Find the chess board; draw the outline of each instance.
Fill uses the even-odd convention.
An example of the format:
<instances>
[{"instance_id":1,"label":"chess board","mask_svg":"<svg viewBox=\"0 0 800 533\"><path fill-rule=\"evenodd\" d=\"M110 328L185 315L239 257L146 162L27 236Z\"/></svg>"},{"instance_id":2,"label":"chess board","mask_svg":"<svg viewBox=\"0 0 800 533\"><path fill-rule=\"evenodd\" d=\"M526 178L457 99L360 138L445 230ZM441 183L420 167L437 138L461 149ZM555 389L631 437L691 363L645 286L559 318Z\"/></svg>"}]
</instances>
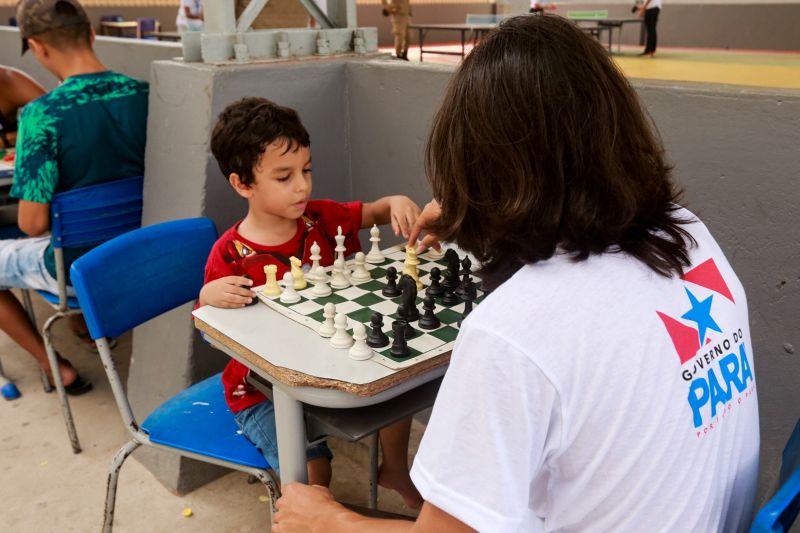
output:
<instances>
[{"instance_id":1,"label":"chess board","mask_svg":"<svg viewBox=\"0 0 800 533\"><path fill-rule=\"evenodd\" d=\"M299 292L301 301L290 304L282 303L278 296L271 297L263 294L263 286L253 288L261 302L285 316L310 328L316 334L324 321L323 308L329 302L336 304L336 312L345 314L348 319L348 330L351 335L354 322L363 322L369 334L371 317L375 310L383 314L383 331L392 339L392 322L398 318L397 312L402 296L391 298L384 297L381 292L386 283L386 270L393 265L401 275L405 256L404 244L381 250L386 259L380 264L367 263L366 267L371 275L371 280L355 284L343 289L332 289L332 295L317 298L311 294L312 284ZM458 321L462 316L465 304L461 302L452 306L442 305L441 298L437 298L434 312L441 322L440 328L425 330L419 327L417 321L410 323L417 333L407 343L411 353L407 358L397 358L390 353L391 343L383 348L373 349L373 360L391 369L401 369L452 350L458 331ZM420 263L418 267L420 280L424 287L417 295L417 308L423 314L422 301L427 287L430 283L430 270L438 266L443 275L447 267L443 256L432 258L427 252L418 256ZM484 299L485 293L480 288L481 279L473 273L472 278L478 288L473 308ZM353 261L347 261L348 269L352 271ZM467 254L456 249L462 259ZM329 275L333 267L328 267L324 269Z\"/></svg>"}]
</instances>

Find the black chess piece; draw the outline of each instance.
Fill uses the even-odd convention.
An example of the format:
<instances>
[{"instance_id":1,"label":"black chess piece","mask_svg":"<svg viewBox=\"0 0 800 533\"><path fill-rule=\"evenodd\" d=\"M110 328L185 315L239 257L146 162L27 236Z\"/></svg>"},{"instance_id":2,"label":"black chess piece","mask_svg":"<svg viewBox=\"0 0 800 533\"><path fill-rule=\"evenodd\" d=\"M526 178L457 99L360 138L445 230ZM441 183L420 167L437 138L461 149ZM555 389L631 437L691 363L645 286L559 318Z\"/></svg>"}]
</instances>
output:
<instances>
[{"instance_id":1,"label":"black chess piece","mask_svg":"<svg viewBox=\"0 0 800 533\"><path fill-rule=\"evenodd\" d=\"M442 305L451 306L456 305L461 302L461 298L456 293L453 288L445 287L444 291L444 295L441 301Z\"/></svg>"},{"instance_id":2,"label":"black chess piece","mask_svg":"<svg viewBox=\"0 0 800 533\"><path fill-rule=\"evenodd\" d=\"M458 255L453 249L449 249L445 252L445 256L444 258L447 264L447 268L442 285L446 288L450 288L454 289L457 287L460 270L460 267Z\"/></svg>"},{"instance_id":3,"label":"black chess piece","mask_svg":"<svg viewBox=\"0 0 800 533\"><path fill-rule=\"evenodd\" d=\"M477 298L477 293L474 284L470 284L468 288L464 289L462 296L465 304L464 306L464 310L461 316L458 321L458 326L460 327L463 321L471 312L473 308L473 301Z\"/></svg>"},{"instance_id":4,"label":"black chess piece","mask_svg":"<svg viewBox=\"0 0 800 533\"><path fill-rule=\"evenodd\" d=\"M400 358L409 356L411 352L407 345L405 335L405 331L408 324L406 321L401 319L393 321L392 328L394 335L394 339L390 350L390 354L396 357Z\"/></svg>"},{"instance_id":5,"label":"black chess piece","mask_svg":"<svg viewBox=\"0 0 800 533\"><path fill-rule=\"evenodd\" d=\"M464 299L464 295L467 291L471 291L474 284L471 275L471 269L472 263L468 256L467 256L461 261L462 273L462 279L456 291L456 295L463 299Z\"/></svg>"},{"instance_id":6,"label":"black chess piece","mask_svg":"<svg viewBox=\"0 0 800 533\"><path fill-rule=\"evenodd\" d=\"M430 284L427 288L425 294L434 298L442 296L444 294L444 290L440 283L441 274L441 270L437 267L432 267L430 274Z\"/></svg>"},{"instance_id":7,"label":"black chess piece","mask_svg":"<svg viewBox=\"0 0 800 533\"><path fill-rule=\"evenodd\" d=\"M366 340L367 345L373 348L381 348L387 346L389 343L389 337L382 331L383 323L383 315L379 312L373 312L371 319L371 331Z\"/></svg>"},{"instance_id":8,"label":"black chess piece","mask_svg":"<svg viewBox=\"0 0 800 533\"><path fill-rule=\"evenodd\" d=\"M438 328L441 324L440 320L434 315L435 301L432 296L427 296L423 301L424 314L419 320L418 324L420 328L430 330Z\"/></svg>"},{"instance_id":9,"label":"black chess piece","mask_svg":"<svg viewBox=\"0 0 800 533\"><path fill-rule=\"evenodd\" d=\"M386 286L382 289L382 293L384 297L392 298L400 295L401 292L397 285L397 278L398 274L396 268L390 266L387 270L387 282Z\"/></svg>"},{"instance_id":10,"label":"black chess piece","mask_svg":"<svg viewBox=\"0 0 800 533\"><path fill-rule=\"evenodd\" d=\"M402 292L402 299L397 311L397 315L401 318L409 322L417 320L420 315L419 311L416 306L417 291L416 282L411 276L404 274L397 285Z\"/></svg>"},{"instance_id":11,"label":"black chess piece","mask_svg":"<svg viewBox=\"0 0 800 533\"><path fill-rule=\"evenodd\" d=\"M255 305L258 301L259 300L257 296L253 296L250 302L244 305L247 306ZM252 286L242 285L240 286L243 288L252 290ZM253 280L250 276L245 274L245 275L241 276L249 279Z\"/></svg>"}]
</instances>

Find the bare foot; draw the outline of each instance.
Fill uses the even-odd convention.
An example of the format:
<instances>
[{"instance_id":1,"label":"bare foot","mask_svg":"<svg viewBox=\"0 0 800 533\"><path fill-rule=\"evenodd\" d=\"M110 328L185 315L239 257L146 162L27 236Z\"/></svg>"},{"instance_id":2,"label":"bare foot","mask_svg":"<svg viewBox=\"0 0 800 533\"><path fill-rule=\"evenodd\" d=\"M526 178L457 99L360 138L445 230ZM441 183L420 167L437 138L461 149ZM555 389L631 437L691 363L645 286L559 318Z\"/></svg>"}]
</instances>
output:
<instances>
[{"instance_id":1,"label":"bare foot","mask_svg":"<svg viewBox=\"0 0 800 533\"><path fill-rule=\"evenodd\" d=\"M401 496L407 506L413 509L420 509L423 503L423 499L411 480L408 471L393 471L386 469L384 465L381 465L378 472L378 484L386 489L393 490Z\"/></svg>"}]
</instances>

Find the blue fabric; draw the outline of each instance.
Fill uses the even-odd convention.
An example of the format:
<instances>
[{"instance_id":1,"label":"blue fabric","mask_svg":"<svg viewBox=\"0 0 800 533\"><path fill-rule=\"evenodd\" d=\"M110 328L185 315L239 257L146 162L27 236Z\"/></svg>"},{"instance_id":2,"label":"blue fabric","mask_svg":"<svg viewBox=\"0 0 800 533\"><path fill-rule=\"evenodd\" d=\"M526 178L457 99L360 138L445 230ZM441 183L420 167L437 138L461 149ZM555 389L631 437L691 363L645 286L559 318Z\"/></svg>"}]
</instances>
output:
<instances>
[{"instance_id":1,"label":"blue fabric","mask_svg":"<svg viewBox=\"0 0 800 533\"><path fill-rule=\"evenodd\" d=\"M274 406L271 401L266 400L234 414L235 420L245 437L255 445L275 471L279 473L279 462L277 442L277 433L275 419ZM324 457L332 461L333 455L326 443L320 443L311 448L307 449L306 455L308 460Z\"/></svg>"},{"instance_id":2,"label":"blue fabric","mask_svg":"<svg viewBox=\"0 0 800 533\"><path fill-rule=\"evenodd\" d=\"M751 533L759 533L784 532L789 530L800 512L800 419L795 428L784 450L780 475L780 481L781 485L776 493L764 506L758 513L751 528Z\"/></svg>"},{"instance_id":3,"label":"blue fabric","mask_svg":"<svg viewBox=\"0 0 800 533\"><path fill-rule=\"evenodd\" d=\"M256 468L269 469L270 466L264 457L242 434L226 404L219 373L188 388L170 399L150 414L142 424L142 428L149 433L152 442L199 454Z\"/></svg>"}]
</instances>

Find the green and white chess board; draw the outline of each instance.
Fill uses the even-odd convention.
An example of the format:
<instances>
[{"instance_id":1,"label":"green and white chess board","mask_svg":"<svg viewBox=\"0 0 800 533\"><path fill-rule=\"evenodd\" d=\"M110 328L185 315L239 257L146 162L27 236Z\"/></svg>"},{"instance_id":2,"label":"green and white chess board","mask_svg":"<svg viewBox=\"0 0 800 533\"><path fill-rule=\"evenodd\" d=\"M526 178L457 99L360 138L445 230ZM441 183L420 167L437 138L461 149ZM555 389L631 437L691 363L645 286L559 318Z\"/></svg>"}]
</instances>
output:
<instances>
[{"instance_id":1,"label":"green and white chess board","mask_svg":"<svg viewBox=\"0 0 800 533\"><path fill-rule=\"evenodd\" d=\"M312 283L300 291L301 301L290 304L282 303L278 296L270 297L263 294L263 286L254 288L261 302L285 316L310 328L316 334L324 321L323 308L329 302L335 304L337 313L344 313L348 319L348 330L351 335L354 322L363 322L369 335L372 314L377 311L383 315L383 331L392 339L392 322L398 318L397 311L402 297L386 298L381 291L386 286L386 270L392 266L398 271L398 280L403 271L405 256L405 245L397 245L381 251L386 259L380 264L365 264L372 280L354 284L344 289L332 289L332 294L324 297L317 297L311 294ZM441 326L433 330L425 330L419 327L417 321L410 323L417 333L407 341L411 354L401 359L390 354L391 343L383 348L373 349L373 360L391 369L400 369L426 360L452 350L458 331L458 321L462 316L465 304L461 302L452 306L442 305L441 298L437 298L434 312L441 322ZM424 287L417 295L417 306L422 316L424 312L422 301L425 296L425 289L430 285L430 270L438 266L442 273L442 281L447 266L442 253L433 258L427 252L418 256L420 263L418 267L420 280ZM473 273L472 278L478 288L473 307L482 301L486 294L480 289L481 279ZM348 270L353 269L353 261L347 261ZM460 258L465 257L465 253L457 249ZM325 272L330 274L332 267L326 267Z\"/></svg>"}]
</instances>

